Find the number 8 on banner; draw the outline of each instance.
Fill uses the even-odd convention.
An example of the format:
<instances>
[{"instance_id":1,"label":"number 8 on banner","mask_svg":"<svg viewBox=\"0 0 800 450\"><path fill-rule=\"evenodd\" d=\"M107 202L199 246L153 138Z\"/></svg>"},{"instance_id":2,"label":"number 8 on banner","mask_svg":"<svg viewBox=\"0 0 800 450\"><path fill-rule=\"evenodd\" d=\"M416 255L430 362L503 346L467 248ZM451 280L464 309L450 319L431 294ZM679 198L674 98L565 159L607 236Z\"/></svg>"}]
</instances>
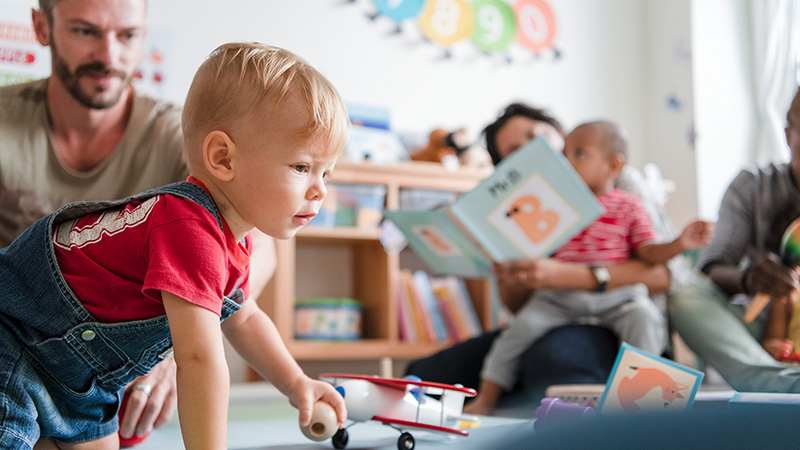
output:
<instances>
[{"instance_id":1,"label":"number 8 on banner","mask_svg":"<svg viewBox=\"0 0 800 450\"><path fill-rule=\"evenodd\" d=\"M420 27L424 35L431 41L446 47L469 36L472 32L474 21L471 6L465 0L430 0L419 20Z\"/></svg>"}]
</instances>

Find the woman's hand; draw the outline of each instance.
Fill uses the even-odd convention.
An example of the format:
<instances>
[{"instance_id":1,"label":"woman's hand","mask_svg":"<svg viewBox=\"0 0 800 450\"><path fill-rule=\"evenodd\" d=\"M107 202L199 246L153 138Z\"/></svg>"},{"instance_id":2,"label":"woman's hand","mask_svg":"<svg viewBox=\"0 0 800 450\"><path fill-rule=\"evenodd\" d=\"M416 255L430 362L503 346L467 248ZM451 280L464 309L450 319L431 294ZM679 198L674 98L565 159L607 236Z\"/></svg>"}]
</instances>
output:
<instances>
[{"instance_id":1,"label":"woman's hand","mask_svg":"<svg viewBox=\"0 0 800 450\"><path fill-rule=\"evenodd\" d=\"M586 266L558 261L552 258L543 258L505 262L495 264L494 271L500 286L513 287L526 290L578 288L584 287L575 276L576 272L583 270L590 275Z\"/></svg>"}]
</instances>

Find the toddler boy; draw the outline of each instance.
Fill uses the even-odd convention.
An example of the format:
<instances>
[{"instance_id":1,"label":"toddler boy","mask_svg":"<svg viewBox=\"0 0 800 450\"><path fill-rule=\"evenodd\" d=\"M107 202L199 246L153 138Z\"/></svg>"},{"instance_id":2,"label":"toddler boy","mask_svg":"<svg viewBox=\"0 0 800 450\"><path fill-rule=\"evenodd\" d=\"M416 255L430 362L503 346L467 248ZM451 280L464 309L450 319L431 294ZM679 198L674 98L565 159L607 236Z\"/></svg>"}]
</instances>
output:
<instances>
[{"instance_id":1,"label":"toddler boy","mask_svg":"<svg viewBox=\"0 0 800 450\"><path fill-rule=\"evenodd\" d=\"M83 202L70 204L35 223L0 254L0 275L4 292L0 320L0 448L118 448L116 414L124 385L173 354L177 365L178 407L185 448L225 448L229 379L221 332L256 371L276 386L298 410L302 427L310 422L313 403L323 399L335 408L340 425L347 416L342 398L329 384L307 377L288 352L271 320L251 301L244 301L248 294L250 231L255 228L278 239L288 239L315 216L326 193L325 183L346 141L348 118L342 99L328 80L307 63L286 50L261 44L232 43L218 47L200 66L187 95L182 118L185 152L191 176L187 180L113 202Z\"/></svg>"},{"instance_id":2,"label":"toddler boy","mask_svg":"<svg viewBox=\"0 0 800 450\"><path fill-rule=\"evenodd\" d=\"M564 154L604 208L604 214L583 231L554 252L553 257L561 261L593 264L601 274L604 266L636 257L647 262L662 263L687 250L703 246L709 243L713 227L710 223L699 221L691 223L673 242L654 245L655 236L648 216L636 197L613 187L626 161L627 143L624 130L610 122L598 121L579 125L565 139ZM490 414L503 392L512 390L515 383L520 354L549 331L564 325L578 323L593 323L605 325L617 333L620 339L657 356L663 351L666 341L666 329L663 317L642 283L607 291L601 282L598 292L540 290L536 292L517 313L512 324L500 334L484 360L478 394L465 408L465 412L476 414Z\"/></svg>"}]
</instances>

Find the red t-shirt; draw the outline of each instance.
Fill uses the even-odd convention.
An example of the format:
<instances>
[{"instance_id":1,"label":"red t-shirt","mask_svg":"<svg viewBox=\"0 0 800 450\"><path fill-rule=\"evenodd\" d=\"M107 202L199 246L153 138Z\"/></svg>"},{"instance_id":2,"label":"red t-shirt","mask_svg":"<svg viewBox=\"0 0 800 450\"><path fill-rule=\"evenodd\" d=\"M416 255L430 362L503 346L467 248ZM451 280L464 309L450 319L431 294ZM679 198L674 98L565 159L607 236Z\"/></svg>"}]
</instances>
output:
<instances>
[{"instance_id":1,"label":"red t-shirt","mask_svg":"<svg viewBox=\"0 0 800 450\"><path fill-rule=\"evenodd\" d=\"M160 291L166 291L220 315L223 295L229 295L238 286L248 295L249 256L250 244L249 235L245 244L236 241L223 220L224 232L213 215L195 202L171 195L159 195L143 201L134 201L118 209L91 214L54 226L55 255L65 280L80 301L100 322L115 323L156 317L165 314Z\"/></svg>"},{"instance_id":2,"label":"red t-shirt","mask_svg":"<svg viewBox=\"0 0 800 450\"><path fill-rule=\"evenodd\" d=\"M656 237L649 217L638 198L631 194L616 189L609 193L598 197L598 201L605 209L605 213L577 235L553 253L553 257L562 261L605 265L615 262L625 261L631 259L634 251L639 245L655 241Z\"/></svg>"}]
</instances>

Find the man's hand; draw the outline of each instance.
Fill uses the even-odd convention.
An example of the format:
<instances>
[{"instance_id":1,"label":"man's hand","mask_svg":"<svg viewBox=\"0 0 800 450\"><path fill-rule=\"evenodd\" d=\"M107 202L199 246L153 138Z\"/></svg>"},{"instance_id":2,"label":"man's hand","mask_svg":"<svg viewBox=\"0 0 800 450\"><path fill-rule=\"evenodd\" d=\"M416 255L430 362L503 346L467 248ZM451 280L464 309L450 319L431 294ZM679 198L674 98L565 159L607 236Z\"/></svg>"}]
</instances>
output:
<instances>
[{"instance_id":1,"label":"man's hand","mask_svg":"<svg viewBox=\"0 0 800 450\"><path fill-rule=\"evenodd\" d=\"M123 418L120 424L120 436L127 438L134 436L145 436L155 428L162 426L172 418L177 404L176 373L176 365L173 359L169 358L156 365L148 375L137 378L125 388L128 399L125 411L120 413ZM150 386L150 392L148 396L146 386ZM136 388L137 384L142 388Z\"/></svg>"},{"instance_id":2,"label":"man's hand","mask_svg":"<svg viewBox=\"0 0 800 450\"><path fill-rule=\"evenodd\" d=\"M795 290L800 289L800 277L796 271L784 266L776 255L770 253L758 258L751 267L745 273L742 280L742 284L746 292L751 294L760 293L768 295L774 299L785 297L790 298Z\"/></svg>"}]
</instances>

